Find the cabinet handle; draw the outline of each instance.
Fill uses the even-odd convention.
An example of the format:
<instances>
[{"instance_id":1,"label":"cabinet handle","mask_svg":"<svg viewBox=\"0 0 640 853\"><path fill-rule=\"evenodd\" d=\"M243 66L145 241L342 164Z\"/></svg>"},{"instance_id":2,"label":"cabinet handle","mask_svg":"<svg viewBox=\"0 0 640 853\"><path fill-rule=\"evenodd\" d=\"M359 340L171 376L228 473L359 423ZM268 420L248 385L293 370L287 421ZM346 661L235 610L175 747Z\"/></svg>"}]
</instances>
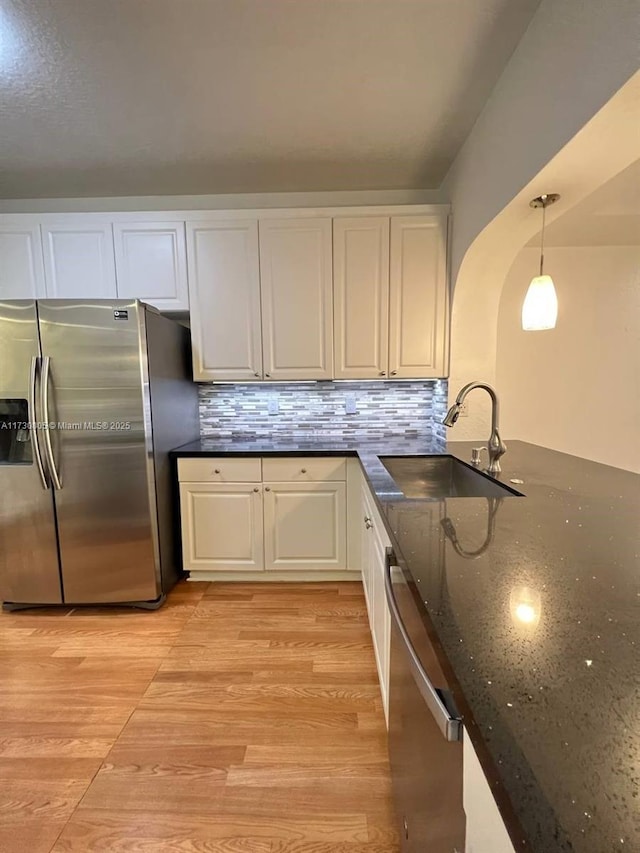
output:
<instances>
[{"instance_id":1,"label":"cabinet handle","mask_svg":"<svg viewBox=\"0 0 640 853\"><path fill-rule=\"evenodd\" d=\"M271 491L270 487L266 486L265 489L266 492L270 492Z\"/></svg>"},{"instance_id":2,"label":"cabinet handle","mask_svg":"<svg viewBox=\"0 0 640 853\"><path fill-rule=\"evenodd\" d=\"M216 469L218 468L214 469L214 473L216 474L220 474L220 469Z\"/></svg>"},{"instance_id":3,"label":"cabinet handle","mask_svg":"<svg viewBox=\"0 0 640 853\"><path fill-rule=\"evenodd\" d=\"M302 474L306 474L307 473L307 469L306 468L302 468L301 471Z\"/></svg>"},{"instance_id":4,"label":"cabinet handle","mask_svg":"<svg viewBox=\"0 0 640 853\"><path fill-rule=\"evenodd\" d=\"M255 372L254 375L255 377L260 378L260 374L257 372Z\"/></svg>"},{"instance_id":5,"label":"cabinet handle","mask_svg":"<svg viewBox=\"0 0 640 853\"><path fill-rule=\"evenodd\" d=\"M253 491L256 493L260 492L258 487L254 487Z\"/></svg>"},{"instance_id":6,"label":"cabinet handle","mask_svg":"<svg viewBox=\"0 0 640 853\"><path fill-rule=\"evenodd\" d=\"M270 378L271 374L270 376L270 373L266 373L265 376L266 378Z\"/></svg>"},{"instance_id":7,"label":"cabinet handle","mask_svg":"<svg viewBox=\"0 0 640 853\"><path fill-rule=\"evenodd\" d=\"M392 377L393 376L397 375L397 370L392 370L391 373Z\"/></svg>"},{"instance_id":8,"label":"cabinet handle","mask_svg":"<svg viewBox=\"0 0 640 853\"><path fill-rule=\"evenodd\" d=\"M372 524L371 518L367 516L364 517L365 528L367 529L371 529L373 525Z\"/></svg>"},{"instance_id":9,"label":"cabinet handle","mask_svg":"<svg viewBox=\"0 0 640 853\"><path fill-rule=\"evenodd\" d=\"M386 374L386 372L384 371L380 371L379 375L381 376L385 376Z\"/></svg>"}]
</instances>

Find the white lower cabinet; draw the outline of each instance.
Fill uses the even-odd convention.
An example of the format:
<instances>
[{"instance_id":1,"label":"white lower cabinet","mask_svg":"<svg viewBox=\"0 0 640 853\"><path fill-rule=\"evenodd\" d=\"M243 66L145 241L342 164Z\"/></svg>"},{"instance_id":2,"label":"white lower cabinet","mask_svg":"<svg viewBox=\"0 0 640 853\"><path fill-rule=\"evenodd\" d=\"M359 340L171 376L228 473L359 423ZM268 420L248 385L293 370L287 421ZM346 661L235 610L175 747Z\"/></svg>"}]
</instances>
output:
<instances>
[{"instance_id":1,"label":"white lower cabinet","mask_svg":"<svg viewBox=\"0 0 640 853\"><path fill-rule=\"evenodd\" d=\"M385 590L386 549L391 545L368 487L362 482L362 528L363 532L361 552L363 583L367 605L385 717L388 725L388 700L389 678L390 640L391 625Z\"/></svg>"},{"instance_id":2,"label":"white lower cabinet","mask_svg":"<svg viewBox=\"0 0 640 853\"><path fill-rule=\"evenodd\" d=\"M465 853L515 853L515 851L468 733L465 728L463 736L463 801L466 818L466 840Z\"/></svg>"},{"instance_id":3,"label":"white lower cabinet","mask_svg":"<svg viewBox=\"0 0 640 853\"><path fill-rule=\"evenodd\" d=\"M342 482L324 482L320 483L272 483L265 486L264 498L265 548L265 570L331 569L336 570L346 570L346 484Z\"/></svg>"},{"instance_id":4,"label":"white lower cabinet","mask_svg":"<svg viewBox=\"0 0 640 853\"><path fill-rule=\"evenodd\" d=\"M252 573L262 573L262 579L289 579L312 580L329 576L333 579L351 579L360 566L348 566L347 529L347 467L344 458L254 458L210 458L180 459L178 465L180 492L183 568L189 572L192 580L241 579ZM267 480L274 472L288 476L289 482ZM224 478L237 476L238 482L226 482Z\"/></svg>"},{"instance_id":5,"label":"white lower cabinet","mask_svg":"<svg viewBox=\"0 0 640 853\"><path fill-rule=\"evenodd\" d=\"M211 570L218 571L249 572L262 571L264 567L263 536L262 487L260 483L241 483L231 484L182 482L180 486L181 522L184 569L191 571Z\"/></svg>"}]
</instances>

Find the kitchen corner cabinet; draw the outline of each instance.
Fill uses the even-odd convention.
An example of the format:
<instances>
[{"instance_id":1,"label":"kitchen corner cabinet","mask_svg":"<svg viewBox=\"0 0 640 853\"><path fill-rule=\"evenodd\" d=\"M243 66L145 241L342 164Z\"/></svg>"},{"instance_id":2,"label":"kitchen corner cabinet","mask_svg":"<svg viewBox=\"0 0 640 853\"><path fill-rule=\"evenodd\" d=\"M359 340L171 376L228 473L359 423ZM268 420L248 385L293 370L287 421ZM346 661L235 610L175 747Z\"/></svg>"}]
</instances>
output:
<instances>
[{"instance_id":1,"label":"kitchen corner cabinet","mask_svg":"<svg viewBox=\"0 0 640 853\"><path fill-rule=\"evenodd\" d=\"M246 220L187 223L187 238L194 380L199 381L248 381L262 378L262 347L257 220Z\"/></svg>"},{"instance_id":2,"label":"kitchen corner cabinet","mask_svg":"<svg viewBox=\"0 0 640 853\"><path fill-rule=\"evenodd\" d=\"M303 568L317 570L346 570L346 484L342 482L323 482L319 483L272 483L264 487L265 559L265 570L299 570Z\"/></svg>"},{"instance_id":3,"label":"kitchen corner cabinet","mask_svg":"<svg viewBox=\"0 0 640 853\"><path fill-rule=\"evenodd\" d=\"M332 252L331 219L323 217L294 219L270 219L259 222L259 239L264 377L271 380L329 379L333 377Z\"/></svg>"},{"instance_id":4,"label":"kitchen corner cabinet","mask_svg":"<svg viewBox=\"0 0 640 853\"><path fill-rule=\"evenodd\" d=\"M446 216L435 215L358 218L334 219L335 360L336 378L366 379L375 378L430 378L447 375L447 330L448 316L446 262Z\"/></svg>"},{"instance_id":5,"label":"kitchen corner cabinet","mask_svg":"<svg viewBox=\"0 0 640 853\"><path fill-rule=\"evenodd\" d=\"M40 227L36 224L29 225L11 224L7 223L0 225L0 299L33 299L46 297L45 289Z\"/></svg>"},{"instance_id":6,"label":"kitchen corner cabinet","mask_svg":"<svg viewBox=\"0 0 640 853\"><path fill-rule=\"evenodd\" d=\"M186 257L185 226L183 221L133 221L113 224L116 271L117 296L124 299L139 298L150 302L160 311L188 311L189 307Z\"/></svg>"},{"instance_id":7,"label":"kitchen corner cabinet","mask_svg":"<svg viewBox=\"0 0 640 853\"><path fill-rule=\"evenodd\" d=\"M73 299L113 299L117 296L112 225L83 220L75 222L65 221L42 225L42 231L46 292L48 298Z\"/></svg>"},{"instance_id":8,"label":"kitchen corner cabinet","mask_svg":"<svg viewBox=\"0 0 640 853\"><path fill-rule=\"evenodd\" d=\"M183 565L192 580L241 579L243 573L257 573L254 579L352 579L359 566L349 569L347 554L347 468L345 459L332 457L225 458L178 459Z\"/></svg>"}]
</instances>

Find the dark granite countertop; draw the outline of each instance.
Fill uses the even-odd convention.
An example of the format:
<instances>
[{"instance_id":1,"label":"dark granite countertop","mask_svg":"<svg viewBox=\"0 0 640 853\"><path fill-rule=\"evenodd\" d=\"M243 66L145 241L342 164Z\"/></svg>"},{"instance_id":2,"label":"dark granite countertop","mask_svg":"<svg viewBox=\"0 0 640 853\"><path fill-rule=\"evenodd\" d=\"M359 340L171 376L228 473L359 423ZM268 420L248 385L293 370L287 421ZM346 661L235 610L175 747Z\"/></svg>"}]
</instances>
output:
<instances>
[{"instance_id":1,"label":"dark granite countertop","mask_svg":"<svg viewBox=\"0 0 640 853\"><path fill-rule=\"evenodd\" d=\"M499 479L522 492L525 497L485 498L449 498L431 501L405 499L377 456L449 453L468 461L472 443L443 444L433 439L386 437L378 439L332 439L319 436L312 441L222 441L207 438L174 451L175 456L294 454L357 455L381 509L399 563L414 582L414 593L423 604L424 619L452 684L453 692L516 847L538 853L608 853L640 850L640 665L640 476L518 441L509 442Z\"/></svg>"}]
</instances>

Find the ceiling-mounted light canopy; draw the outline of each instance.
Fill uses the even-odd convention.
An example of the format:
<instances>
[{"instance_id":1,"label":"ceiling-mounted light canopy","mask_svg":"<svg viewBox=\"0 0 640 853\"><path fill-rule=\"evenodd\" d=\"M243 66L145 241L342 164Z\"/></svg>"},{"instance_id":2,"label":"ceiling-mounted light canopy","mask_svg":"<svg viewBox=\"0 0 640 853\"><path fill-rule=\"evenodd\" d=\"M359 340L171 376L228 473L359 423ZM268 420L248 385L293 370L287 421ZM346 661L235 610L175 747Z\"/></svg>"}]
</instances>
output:
<instances>
[{"instance_id":1,"label":"ceiling-mounted light canopy","mask_svg":"<svg viewBox=\"0 0 640 853\"><path fill-rule=\"evenodd\" d=\"M546 208L557 201L561 197L556 193L548 193L535 198L530 203L531 208L542 208L542 218L540 265L539 275L533 278L529 286L522 308L522 329L528 331L554 329L557 321L558 305L553 279L543 271L544 261L544 235Z\"/></svg>"}]
</instances>

